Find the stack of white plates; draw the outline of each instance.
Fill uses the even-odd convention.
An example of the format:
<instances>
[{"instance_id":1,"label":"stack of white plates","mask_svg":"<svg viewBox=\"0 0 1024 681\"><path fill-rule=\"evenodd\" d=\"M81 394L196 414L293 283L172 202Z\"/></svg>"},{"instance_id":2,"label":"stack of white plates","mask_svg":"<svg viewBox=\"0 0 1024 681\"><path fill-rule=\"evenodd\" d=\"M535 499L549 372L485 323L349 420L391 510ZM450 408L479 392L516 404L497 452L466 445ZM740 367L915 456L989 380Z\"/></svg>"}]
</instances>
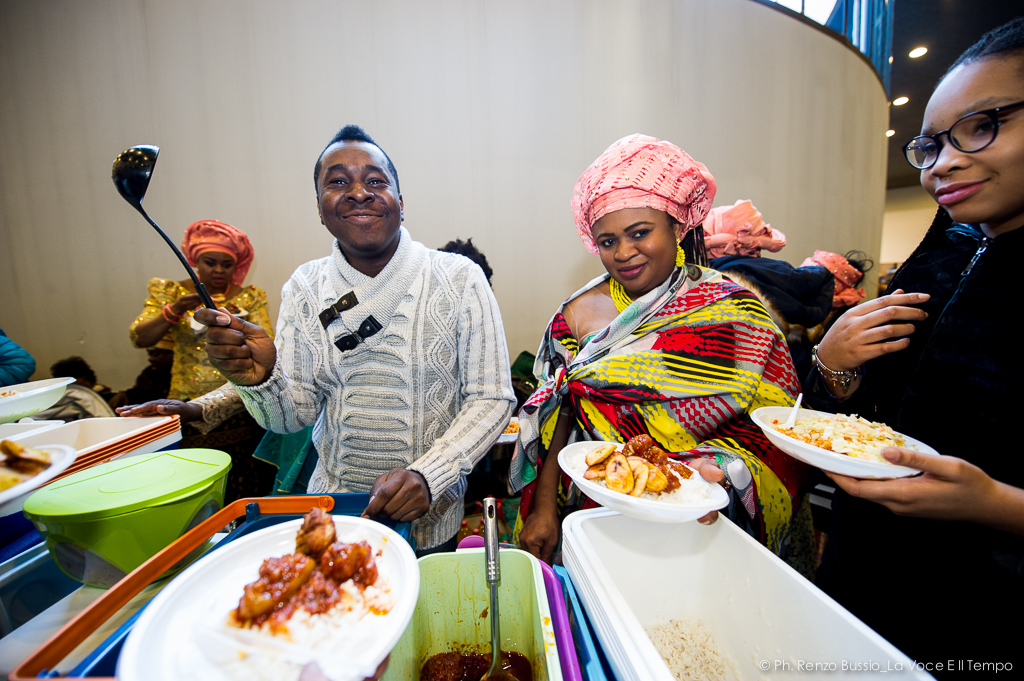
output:
<instances>
[{"instance_id":1,"label":"stack of white plates","mask_svg":"<svg viewBox=\"0 0 1024 681\"><path fill-rule=\"evenodd\" d=\"M841 678L875 679L881 671L902 671L900 678L932 678L911 660L731 522L723 518L709 527L695 523L653 524L600 508L571 514L563 523L563 560L617 679L629 680L672 681L673 676L642 627L679 619L700 620L726 660L726 679L762 679L784 673L818 679L837 672Z\"/></svg>"}]
</instances>

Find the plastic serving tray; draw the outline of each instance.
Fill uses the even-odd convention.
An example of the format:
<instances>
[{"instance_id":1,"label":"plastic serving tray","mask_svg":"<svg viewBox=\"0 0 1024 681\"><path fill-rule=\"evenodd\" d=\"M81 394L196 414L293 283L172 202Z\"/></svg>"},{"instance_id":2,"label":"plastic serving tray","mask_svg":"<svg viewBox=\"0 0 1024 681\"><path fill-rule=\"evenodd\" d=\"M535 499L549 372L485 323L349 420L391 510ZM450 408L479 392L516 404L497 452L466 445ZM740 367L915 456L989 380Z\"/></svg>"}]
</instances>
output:
<instances>
[{"instance_id":1,"label":"plastic serving tray","mask_svg":"<svg viewBox=\"0 0 1024 681\"><path fill-rule=\"evenodd\" d=\"M340 494L308 496L251 498L237 500L184 535L124 578L62 628L10 673L7 681L30 681L41 677L56 678L51 671L94 630L170 567L185 557L232 521L242 517L242 522L227 536L209 550L215 550L239 538L263 528L301 516L316 507L338 515L359 515L369 502L367 494ZM82 677L113 681L117 657L131 628L142 612L142 608L69 673L67 678ZM412 544L411 524L381 520Z\"/></svg>"}]
</instances>

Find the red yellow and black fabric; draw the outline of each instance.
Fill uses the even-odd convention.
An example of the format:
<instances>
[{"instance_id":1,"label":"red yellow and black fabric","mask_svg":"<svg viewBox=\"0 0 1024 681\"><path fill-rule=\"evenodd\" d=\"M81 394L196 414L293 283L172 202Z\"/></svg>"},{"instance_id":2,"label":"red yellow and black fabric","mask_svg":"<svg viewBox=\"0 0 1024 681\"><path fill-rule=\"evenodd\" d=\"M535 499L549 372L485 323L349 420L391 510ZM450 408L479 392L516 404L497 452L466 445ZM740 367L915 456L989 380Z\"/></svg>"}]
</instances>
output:
<instances>
[{"instance_id":1,"label":"red yellow and black fabric","mask_svg":"<svg viewBox=\"0 0 1024 681\"><path fill-rule=\"evenodd\" d=\"M581 344L571 333L560 308L550 322L535 363L535 374L544 381L520 410L520 436L510 470L510 484L523 491L518 528L530 512L534 482L543 457L537 456L549 448L561 402L569 399L576 417L569 442L584 440L625 441L639 434L649 434L662 448L683 460L712 456L732 485L728 515L767 547L779 554L790 532L794 501L807 469L774 447L747 415L760 406L791 405L800 388L785 341L756 296L712 270L689 265L678 269L664 284L632 303L607 327ZM576 492L564 474L559 493L560 506L567 510L594 505ZM608 276L603 274L569 298L568 302L603 282Z\"/></svg>"}]
</instances>

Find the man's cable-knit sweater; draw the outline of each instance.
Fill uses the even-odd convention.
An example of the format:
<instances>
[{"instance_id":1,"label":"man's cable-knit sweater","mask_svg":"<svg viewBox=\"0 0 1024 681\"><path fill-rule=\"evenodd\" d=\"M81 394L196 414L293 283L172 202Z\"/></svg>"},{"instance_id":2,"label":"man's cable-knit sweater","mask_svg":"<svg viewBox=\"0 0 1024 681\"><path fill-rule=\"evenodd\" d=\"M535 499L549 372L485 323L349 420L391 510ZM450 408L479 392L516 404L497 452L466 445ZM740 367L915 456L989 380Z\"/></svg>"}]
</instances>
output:
<instances>
[{"instance_id":1,"label":"man's cable-knit sweater","mask_svg":"<svg viewBox=\"0 0 1024 681\"><path fill-rule=\"evenodd\" d=\"M270 377L259 386L236 387L249 412L268 430L291 433L314 423L313 440L321 458L309 482L309 493L368 492L379 475L399 466L422 474L429 487L432 502L428 513L413 523L413 534L420 549L435 547L456 535L462 519L467 475L493 444L509 420L515 402L507 350L498 306L480 268L465 257L431 250L412 240L403 226L396 255L376 277L369 277L352 268L335 242L330 256L301 265L284 286L276 336L277 360ZM351 350L343 352L333 344L341 336L356 332L370 314L384 327ZM324 330L318 314L353 290L359 303L339 314Z\"/></svg>"}]
</instances>

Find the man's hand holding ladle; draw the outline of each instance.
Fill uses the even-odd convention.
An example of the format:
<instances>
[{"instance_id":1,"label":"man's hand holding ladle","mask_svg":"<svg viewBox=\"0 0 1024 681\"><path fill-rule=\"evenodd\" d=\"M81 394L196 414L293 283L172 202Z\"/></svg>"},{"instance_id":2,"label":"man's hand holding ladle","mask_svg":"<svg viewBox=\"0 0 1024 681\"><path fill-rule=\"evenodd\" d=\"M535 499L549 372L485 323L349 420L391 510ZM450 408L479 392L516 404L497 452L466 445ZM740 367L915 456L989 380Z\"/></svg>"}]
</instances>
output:
<instances>
[{"instance_id":1,"label":"man's hand holding ladle","mask_svg":"<svg viewBox=\"0 0 1024 681\"><path fill-rule=\"evenodd\" d=\"M206 350L212 365L227 379L237 385L252 386L260 384L269 377L276 361L276 350L272 339L263 328L234 317L224 309L214 310L203 308L195 312L194 319L208 326Z\"/></svg>"}]
</instances>

